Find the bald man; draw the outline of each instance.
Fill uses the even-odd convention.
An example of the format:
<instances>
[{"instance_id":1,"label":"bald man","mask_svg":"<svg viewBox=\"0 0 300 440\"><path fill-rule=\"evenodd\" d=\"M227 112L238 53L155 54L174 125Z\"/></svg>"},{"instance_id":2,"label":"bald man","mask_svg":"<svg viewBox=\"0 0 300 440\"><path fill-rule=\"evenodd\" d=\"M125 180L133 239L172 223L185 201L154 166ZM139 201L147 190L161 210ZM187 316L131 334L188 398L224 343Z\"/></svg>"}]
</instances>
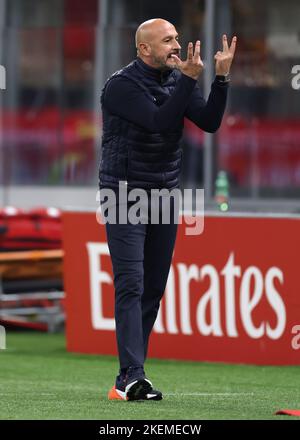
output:
<instances>
[{"instance_id":1,"label":"bald man","mask_svg":"<svg viewBox=\"0 0 300 440\"><path fill-rule=\"evenodd\" d=\"M141 189L150 195L153 189L171 190L178 187L182 155L181 141L184 117L188 118L201 129L208 132L215 132L220 126L225 109L229 79L229 74L236 47L236 36L228 46L227 35L223 35L223 50L215 53L215 65L216 75L207 101L202 97L197 80L203 69L200 51L200 40L188 44L186 60L182 60L178 34L174 26L164 19L151 19L141 24L137 29L135 38L137 53L136 59L112 75L107 81L102 91L101 100L103 120L103 131L99 178L100 196L103 189L112 190L116 196L116 203L121 204L118 191L122 185L126 190ZM148 347L149 337L155 322L168 277L177 232L176 211L169 224L145 222L135 223L118 221L105 223L107 239L114 273L116 331L120 368L114 385L108 394L110 400L162 400L162 392L154 389L144 370ZM171 205L172 214L176 209Z\"/></svg>"}]
</instances>

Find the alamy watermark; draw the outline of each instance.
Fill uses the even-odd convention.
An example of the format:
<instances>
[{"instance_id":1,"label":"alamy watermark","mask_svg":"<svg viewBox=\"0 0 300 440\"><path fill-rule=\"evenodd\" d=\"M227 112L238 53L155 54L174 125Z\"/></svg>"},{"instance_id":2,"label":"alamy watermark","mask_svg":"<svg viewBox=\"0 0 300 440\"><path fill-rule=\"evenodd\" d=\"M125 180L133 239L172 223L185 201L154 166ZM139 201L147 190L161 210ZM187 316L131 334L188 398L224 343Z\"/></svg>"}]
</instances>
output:
<instances>
[{"instance_id":1,"label":"alamy watermark","mask_svg":"<svg viewBox=\"0 0 300 440\"><path fill-rule=\"evenodd\" d=\"M6 349L6 332L5 327L0 325L0 349Z\"/></svg>"},{"instance_id":2,"label":"alamy watermark","mask_svg":"<svg viewBox=\"0 0 300 440\"><path fill-rule=\"evenodd\" d=\"M0 89L2 90L6 89L6 70L4 66L0 65Z\"/></svg>"},{"instance_id":3,"label":"alamy watermark","mask_svg":"<svg viewBox=\"0 0 300 440\"><path fill-rule=\"evenodd\" d=\"M101 203L95 215L99 224L123 224L177 224L186 223L185 235L201 235L204 229L204 189L184 189L182 192L178 187L171 190L165 188L161 189L152 189L148 191L140 188L128 189L127 181L120 181L118 186L115 190L108 188L104 188L97 192L96 200Z\"/></svg>"},{"instance_id":4,"label":"alamy watermark","mask_svg":"<svg viewBox=\"0 0 300 440\"><path fill-rule=\"evenodd\" d=\"M291 345L294 350L296 350L300 349L300 325L294 325L292 329L292 334L294 334L296 335L292 338Z\"/></svg>"},{"instance_id":5,"label":"alamy watermark","mask_svg":"<svg viewBox=\"0 0 300 440\"><path fill-rule=\"evenodd\" d=\"M291 81L292 88L295 90L299 90L300 88L300 65L294 65L292 68L291 73L296 76L294 76Z\"/></svg>"}]
</instances>

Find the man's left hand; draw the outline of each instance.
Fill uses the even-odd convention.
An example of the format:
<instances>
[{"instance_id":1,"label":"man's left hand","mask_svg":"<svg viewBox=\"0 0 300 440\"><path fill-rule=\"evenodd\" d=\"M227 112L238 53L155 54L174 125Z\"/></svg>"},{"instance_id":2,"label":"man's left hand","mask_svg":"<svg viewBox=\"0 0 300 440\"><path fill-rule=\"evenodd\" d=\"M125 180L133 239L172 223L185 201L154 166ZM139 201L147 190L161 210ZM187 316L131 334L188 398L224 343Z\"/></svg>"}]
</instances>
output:
<instances>
[{"instance_id":1,"label":"man's left hand","mask_svg":"<svg viewBox=\"0 0 300 440\"><path fill-rule=\"evenodd\" d=\"M227 37L224 33L223 38L223 51L219 51L215 54L214 58L216 61L215 70L216 68L216 75L228 75L230 71L230 69L234 56L234 55L236 48L237 37L235 35L232 39L232 41L230 47L228 46Z\"/></svg>"}]
</instances>

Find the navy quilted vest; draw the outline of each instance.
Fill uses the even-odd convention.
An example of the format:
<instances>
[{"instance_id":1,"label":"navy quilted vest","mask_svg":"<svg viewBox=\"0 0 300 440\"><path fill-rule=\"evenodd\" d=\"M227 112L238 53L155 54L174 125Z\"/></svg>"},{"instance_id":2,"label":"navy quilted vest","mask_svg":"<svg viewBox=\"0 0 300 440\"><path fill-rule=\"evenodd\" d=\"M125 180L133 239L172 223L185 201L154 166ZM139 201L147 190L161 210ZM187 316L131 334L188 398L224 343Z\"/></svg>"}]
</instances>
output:
<instances>
[{"instance_id":1,"label":"navy quilted vest","mask_svg":"<svg viewBox=\"0 0 300 440\"><path fill-rule=\"evenodd\" d=\"M129 188L141 188L148 190L155 188L166 188L171 189L179 186L179 177L181 165L182 151L180 144L183 127L183 119L167 133L151 132L116 115L112 114L102 105L103 129L101 155L99 173L99 187L117 187L120 180L126 181ZM169 70L161 74L160 81L147 74L146 66L141 60L136 59L127 66L113 74L107 81L102 91L101 102L103 104L103 98L107 84L117 75L121 75L135 82L142 90L147 92L147 96L159 106L163 104L173 91L180 73L176 70Z\"/></svg>"}]
</instances>

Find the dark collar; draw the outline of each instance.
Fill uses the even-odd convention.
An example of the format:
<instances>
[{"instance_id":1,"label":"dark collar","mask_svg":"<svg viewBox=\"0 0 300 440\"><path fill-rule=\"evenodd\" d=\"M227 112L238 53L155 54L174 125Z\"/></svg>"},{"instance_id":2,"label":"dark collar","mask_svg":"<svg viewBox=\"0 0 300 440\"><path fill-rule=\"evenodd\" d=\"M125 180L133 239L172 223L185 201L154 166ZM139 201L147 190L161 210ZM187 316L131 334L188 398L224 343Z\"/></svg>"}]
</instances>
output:
<instances>
[{"instance_id":1,"label":"dark collar","mask_svg":"<svg viewBox=\"0 0 300 440\"><path fill-rule=\"evenodd\" d=\"M141 58L137 57L136 60L138 68L147 76L152 78L158 81L158 82L162 82L164 80L172 73L172 69L169 69L162 71L159 69L154 68L145 63Z\"/></svg>"}]
</instances>

